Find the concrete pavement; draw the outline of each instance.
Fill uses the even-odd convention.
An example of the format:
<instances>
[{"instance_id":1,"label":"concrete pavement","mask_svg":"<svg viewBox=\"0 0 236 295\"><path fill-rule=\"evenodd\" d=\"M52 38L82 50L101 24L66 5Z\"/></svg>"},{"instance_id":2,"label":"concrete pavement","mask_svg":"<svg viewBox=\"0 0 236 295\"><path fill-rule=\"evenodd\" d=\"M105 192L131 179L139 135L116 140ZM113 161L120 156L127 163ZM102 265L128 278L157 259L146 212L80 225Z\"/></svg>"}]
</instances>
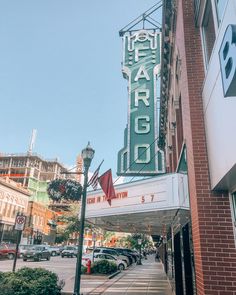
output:
<instances>
[{"instance_id":1,"label":"concrete pavement","mask_svg":"<svg viewBox=\"0 0 236 295\"><path fill-rule=\"evenodd\" d=\"M104 279L104 277L99 277L98 276L96 280L93 275L89 281L88 276L83 276L81 283L81 292L85 295L132 295L173 295L169 282L164 272L162 264L159 262L155 262L153 254L152 256L148 256L148 260L143 260L141 265L137 265L133 266L126 270L122 272L112 279ZM74 282L74 278L72 278L72 282ZM67 287L69 286L67 283Z\"/></svg>"}]
</instances>

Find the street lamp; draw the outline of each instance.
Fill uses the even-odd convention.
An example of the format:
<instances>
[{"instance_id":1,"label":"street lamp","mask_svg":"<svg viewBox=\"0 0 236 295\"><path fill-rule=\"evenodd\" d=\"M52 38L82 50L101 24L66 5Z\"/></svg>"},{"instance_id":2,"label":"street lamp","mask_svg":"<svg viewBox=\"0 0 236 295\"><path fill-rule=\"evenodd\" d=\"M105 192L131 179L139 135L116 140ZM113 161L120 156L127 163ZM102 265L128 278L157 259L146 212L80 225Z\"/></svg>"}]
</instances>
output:
<instances>
[{"instance_id":1,"label":"street lamp","mask_svg":"<svg viewBox=\"0 0 236 295\"><path fill-rule=\"evenodd\" d=\"M77 256L76 269L75 278L74 291L73 295L80 295L81 272L81 266L83 250L83 246L84 226L85 216L86 202L86 198L88 182L88 171L95 152L90 145L89 141L88 144L86 148L82 150L82 155L84 170L83 175L84 173L84 181L82 194L81 207L80 221L79 240L78 251Z\"/></svg>"},{"instance_id":2,"label":"street lamp","mask_svg":"<svg viewBox=\"0 0 236 295\"><path fill-rule=\"evenodd\" d=\"M140 252L139 255L140 253L139 258L137 262L137 265L142 265L141 256L141 251L142 239L138 239L138 245L140 246L139 251Z\"/></svg>"}]
</instances>

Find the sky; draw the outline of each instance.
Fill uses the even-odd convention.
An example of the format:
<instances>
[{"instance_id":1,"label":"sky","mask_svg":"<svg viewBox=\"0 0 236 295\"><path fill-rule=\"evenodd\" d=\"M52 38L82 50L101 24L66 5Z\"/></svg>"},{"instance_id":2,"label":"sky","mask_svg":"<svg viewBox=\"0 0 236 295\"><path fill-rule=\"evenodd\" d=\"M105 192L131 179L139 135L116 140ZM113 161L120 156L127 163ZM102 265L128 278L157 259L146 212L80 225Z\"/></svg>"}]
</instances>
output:
<instances>
[{"instance_id":1,"label":"sky","mask_svg":"<svg viewBox=\"0 0 236 295\"><path fill-rule=\"evenodd\" d=\"M94 0L90 1L86 0L0 0L0 111L0 153L26 153L29 145L32 129L37 129L37 135L33 151L46 159L57 159L68 167L75 166L77 156L89 141L95 150L95 154L91 167L92 172L96 169L103 158L102 173L111 167L113 176L116 176L117 164L117 153L123 147L124 131L127 121L127 107L128 103L127 82L122 76L121 68L122 54L122 40L117 32L159 1L155 0Z\"/></svg>"}]
</instances>

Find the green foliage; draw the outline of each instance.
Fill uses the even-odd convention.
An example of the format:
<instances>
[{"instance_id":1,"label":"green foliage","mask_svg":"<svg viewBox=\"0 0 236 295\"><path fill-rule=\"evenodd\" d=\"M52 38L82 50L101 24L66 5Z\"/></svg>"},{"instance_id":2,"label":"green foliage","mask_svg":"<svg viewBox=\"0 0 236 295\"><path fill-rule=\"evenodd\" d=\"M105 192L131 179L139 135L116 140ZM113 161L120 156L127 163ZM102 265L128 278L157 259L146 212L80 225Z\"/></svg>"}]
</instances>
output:
<instances>
[{"instance_id":1,"label":"green foliage","mask_svg":"<svg viewBox=\"0 0 236 295\"><path fill-rule=\"evenodd\" d=\"M56 245L57 244L60 244L69 239L69 233L64 231L65 232L61 232L57 233L55 240Z\"/></svg>"},{"instance_id":2,"label":"green foliage","mask_svg":"<svg viewBox=\"0 0 236 295\"><path fill-rule=\"evenodd\" d=\"M92 273L106 274L110 274L113 273L117 271L117 265L113 262L106 260L99 260L101 261L97 261L92 264L92 269L91 267Z\"/></svg>"},{"instance_id":3,"label":"green foliage","mask_svg":"<svg viewBox=\"0 0 236 295\"><path fill-rule=\"evenodd\" d=\"M85 274L87 271L87 267L86 267L82 265L81 266L81 274Z\"/></svg>"},{"instance_id":4,"label":"green foliage","mask_svg":"<svg viewBox=\"0 0 236 295\"><path fill-rule=\"evenodd\" d=\"M153 244L150 237L149 236L144 234L140 234L136 233L136 234L129 235L123 242L124 243L129 247L133 249L139 249L140 247L139 243L138 245L138 240L140 239L142 240L141 247L142 248L147 248L153 245Z\"/></svg>"},{"instance_id":5,"label":"green foliage","mask_svg":"<svg viewBox=\"0 0 236 295\"><path fill-rule=\"evenodd\" d=\"M115 232L111 231L104 231L103 234L103 241L105 244L110 242L111 238L114 236Z\"/></svg>"},{"instance_id":6,"label":"green foliage","mask_svg":"<svg viewBox=\"0 0 236 295\"><path fill-rule=\"evenodd\" d=\"M58 230L56 239L56 243L61 243L68 240L70 236L77 232L78 235L80 228L80 221L78 218L79 207L78 204L72 204L74 205L70 205L70 209L69 211L64 213L63 215L59 216L57 221L62 222L63 222L63 227L59 226L58 226L57 230ZM93 225L94 224L85 223L85 229L98 234L102 231L101 230Z\"/></svg>"},{"instance_id":7,"label":"green foliage","mask_svg":"<svg viewBox=\"0 0 236 295\"><path fill-rule=\"evenodd\" d=\"M49 183L47 190L47 192L51 200L58 202L61 201L76 201L80 200L82 192L82 187L80 183L76 181L69 179L55 179Z\"/></svg>"},{"instance_id":8,"label":"green foliage","mask_svg":"<svg viewBox=\"0 0 236 295\"><path fill-rule=\"evenodd\" d=\"M35 269L25 267L14 273L10 272L0 273L0 294L3 295L57 295L61 294L61 290L63 286L63 282L58 282L58 278L56 274L45 269L41 268L33 268Z\"/></svg>"}]
</instances>

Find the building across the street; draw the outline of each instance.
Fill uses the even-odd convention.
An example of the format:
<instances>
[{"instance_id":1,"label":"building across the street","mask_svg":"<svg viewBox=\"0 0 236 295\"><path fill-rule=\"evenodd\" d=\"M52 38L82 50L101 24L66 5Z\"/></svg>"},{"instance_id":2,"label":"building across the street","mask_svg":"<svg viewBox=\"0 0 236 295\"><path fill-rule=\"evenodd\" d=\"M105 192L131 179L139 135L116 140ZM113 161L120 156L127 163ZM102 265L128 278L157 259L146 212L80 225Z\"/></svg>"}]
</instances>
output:
<instances>
[{"instance_id":1,"label":"building across the street","mask_svg":"<svg viewBox=\"0 0 236 295\"><path fill-rule=\"evenodd\" d=\"M42 203L46 205L50 204L49 199L47 192L47 188L48 182L57 178L65 178L65 174L61 174L61 171L66 171L66 168L56 159L45 160L40 156L36 154L4 154L0 153L0 177L7 177L17 182L17 183L21 183L23 187L28 188L32 193L31 200Z\"/></svg>"},{"instance_id":2,"label":"building across the street","mask_svg":"<svg viewBox=\"0 0 236 295\"><path fill-rule=\"evenodd\" d=\"M65 171L67 170L57 159L45 160L39 155L30 153L22 154L6 154L0 153L0 180L7 179L22 189L26 189L29 195L27 199L28 205L25 212L27 216L27 222L21 239L26 243L38 243L43 242L54 243L56 236L56 220L58 208L57 204L53 204L52 208L49 208L51 203L47 191L47 187L49 182L57 178L66 178L65 174L61 174L61 171ZM64 207L68 210L68 204L64 204ZM60 208L63 204L60 204Z\"/></svg>"},{"instance_id":3,"label":"building across the street","mask_svg":"<svg viewBox=\"0 0 236 295\"><path fill-rule=\"evenodd\" d=\"M43 205L43 204L32 201L30 201L28 206L28 210L27 212L28 218L26 226L24 233L24 235L27 239L27 243L30 244L39 244L43 242L50 243L54 243L55 241L56 236L57 218L57 213L49 209Z\"/></svg>"},{"instance_id":4,"label":"building across the street","mask_svg":"<svg viewBox=\"0 0 236 295\"><path fill-rule=\"evenodd\" d=\"M14 226L17 213L22 213L23 215L27 215L28 206L28 202L30 195L30 191L22 187L22 185L11 180L7 178L0 178L0 242L10 242L12 243L16 241L16 233L14 230Z\"/></svg>"}]
</instances>

